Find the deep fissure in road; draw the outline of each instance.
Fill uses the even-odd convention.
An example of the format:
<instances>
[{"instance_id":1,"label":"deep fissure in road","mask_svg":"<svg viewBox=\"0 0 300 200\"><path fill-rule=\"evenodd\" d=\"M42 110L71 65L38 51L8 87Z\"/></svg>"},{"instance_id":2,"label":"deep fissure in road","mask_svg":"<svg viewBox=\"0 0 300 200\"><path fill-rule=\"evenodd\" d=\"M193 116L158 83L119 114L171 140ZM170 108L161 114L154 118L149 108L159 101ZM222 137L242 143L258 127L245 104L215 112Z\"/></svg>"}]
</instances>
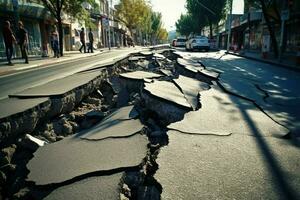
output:
<instances>
[{"instance_id":1,"label":"deep fissure in road","mask_svg":"<svg viewBox=\"0 0 300 200\"><path fill-rule=\"evenodd\" d=\"M180 125L189 114L195 114L203 109L202 100L202 92L210 95L225 105L230 103L223 102L223 93L216 87L219 75L216 71L209 70L196 60L181 58L168 49L163 51L143 52L133 55L126 60L111 67L106 70L101 69L101 76L96 77L85 86L81 86L61 97L55 96L50 99L50 105L46 104L45 108L51 117L37 122L35 126L18 131L17 136L8 139L3 143L1 163L1 184L4 185L3 196L13 199L24 199L59 198L86 185L92 185L98 189L103 188L103 197L107 199L117 197L123 199L160 199L164 188L155 176L159 166L157 160L160 150L168 146L169 140L167 132L172 130L191 135L201 135L228 136L232 134L231 130L209 132L199 129L190 130L184 124ZM71 159L84 151L91 151L90 154L81 154L85 156L92 154L105 154L95 158L102 158L108 162L107 167L102 161L83 159L82 166ZM53 172L47 171L44 165L50 165L64 167L62 163L51 162L60 156L73 167L84 169L69 170L58 168ZM243 106L250 106L248 100L243 100ZM274 132L284 133L283 129L279 127ZM128 159L120 164L119 159L126 159L128 155ZM114 160L106 159L108 153ZM46 175L42 176L43 171L53 175ZM48 152L52 154L49 158L45 158ZM130 158L136 154L139 158ZM102 145L106 147L102 149L98 147ZM113 157L118 153L121 157ZM113 196L105 196L112 192ZM80 146L87 147L79 150ZM25 132L31 134L24 136ZM33 113L39 112L33 109ZM57 147L51 149L51 145ZM61 151L61 155L55 154Z\"/></svg>"}]
</instances>

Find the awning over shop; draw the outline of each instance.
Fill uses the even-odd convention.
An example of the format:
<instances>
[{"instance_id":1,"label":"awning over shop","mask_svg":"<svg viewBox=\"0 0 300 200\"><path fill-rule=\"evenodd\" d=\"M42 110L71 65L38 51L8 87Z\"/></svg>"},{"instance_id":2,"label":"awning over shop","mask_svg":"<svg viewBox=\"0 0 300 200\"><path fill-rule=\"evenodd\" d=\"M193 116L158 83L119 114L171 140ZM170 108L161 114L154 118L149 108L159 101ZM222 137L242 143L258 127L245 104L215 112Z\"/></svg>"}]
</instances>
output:
<instances>
[{"instance_id":1,"label":"awning over shop","mask_svg":"<svg viewBox=\"0 0 300 200\"><path fill-rule=\"evenodd\" d=\"M51 15L49 11L43 6L39 4L35 3L26 3L22 1L1 0L0 0L0 10L2 13L9 12L13 12L17 11L18 12L20 16L30 17L40 19L51 19Z\"/></svg>"}]
</instances>

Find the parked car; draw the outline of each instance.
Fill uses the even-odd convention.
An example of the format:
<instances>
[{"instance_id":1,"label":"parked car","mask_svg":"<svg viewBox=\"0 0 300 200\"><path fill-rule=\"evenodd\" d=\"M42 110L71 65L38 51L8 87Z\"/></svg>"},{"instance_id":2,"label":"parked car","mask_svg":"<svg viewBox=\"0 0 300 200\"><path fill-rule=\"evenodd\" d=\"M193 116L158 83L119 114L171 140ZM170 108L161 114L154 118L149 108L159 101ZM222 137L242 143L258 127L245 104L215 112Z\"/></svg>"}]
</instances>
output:
<instances>
[{"instance_id":1,"label":"parked car","mask_svg":"<svg viewBox=\"0 0 300 200\"><path fill-rule=\"evenodd\" d=\"M183 38L177 38L175 45L177 47L185 47L187 39Z\"/></svg>"},{"instance_id":2,"label":"parked car","mask_svg":"<svg viewBox=\"0 0 300 200\"><path fill-rule=\"evenodd\" d=\"M178 39L173 39L171 44L174 48L176 45L176 40Z\"/></svg>"},{"instance_id":3,"label":"parked car","mask_svg":"<svg viewBox=\"0 0 300 200\"><path fill-rule=\"evenodd\" d=\"M186 46L185 46L187 51L200 50L202 50L209 51L210 47L210 44L208 38L204 36L194 36L196 37L192 37L186 42Z\"/></svg>"}]
</instances>

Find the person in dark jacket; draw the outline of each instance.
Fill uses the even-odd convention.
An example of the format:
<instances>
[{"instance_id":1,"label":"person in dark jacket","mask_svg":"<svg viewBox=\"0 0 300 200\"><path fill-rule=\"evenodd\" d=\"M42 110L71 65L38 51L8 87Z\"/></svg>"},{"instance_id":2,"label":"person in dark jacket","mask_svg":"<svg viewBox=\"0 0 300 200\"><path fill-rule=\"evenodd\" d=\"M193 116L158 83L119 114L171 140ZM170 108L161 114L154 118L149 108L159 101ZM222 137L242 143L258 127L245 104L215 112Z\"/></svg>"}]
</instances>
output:
<instances>
[{"instance_id":1,"label":"person in dark jacket","mask_svg":"<svg viewBox=\"0 0 300 200\"><path fill-rule=\"evenodd\" d=\"M22 55L22 59L23 58L25 59L25 63L29 64L28 59L28 41L29 43L28 38L28 33L26 29L25 29L22 21L18 21L19 29L17 33L18 43L19 44Z\"/></svg>"},{"instance_id":2,"label":"person in dark jacket","mask_svg":"<svg viewBox=\"0 0 300 200\"><path fill-rule=\"evenodd\" d=\"M54 30L51 35L51 46L54 53L54 57L57 58L59 58L59 38L58 34L56 30Z\"/></svg>"},{"instance_id":3,"label":"person in dark jacket","mask_svg":"<svg viewBox=\"0 0 300 200\"><path fill-rule=\"evenodd\" d=\"M85 37L85 33L84 28L82 28L80 34L80 40L82 44L82 45L79 50L81 53L82 51L82 47L84 49L84 53L86 53L86 48Z\"/></svg>"},{"instance_id":4,"label":"person in dark jacket","mask_svg":"<svg viewBox=\"0 0 300 200\"><path fill-rule=\"evenodd\" d=\"M5 21L4 27L3 30L3 36L5 45L7 60L9 65L13 65L11 61L11 60L13 53L13 44L14 42L15 44L16 40L10 26L10 22L9 21Z\"/></svg>"},{"instance_id":5,"label":"person in dark jacket","mask_svg":"<svg viewBox=\"0 0 300 200\"><path fill-rule=\"evenodd\" d=\"M88 53L91 51L92 54L93 52L93 46L94 38L93 33L91 28L89 28L89 33L88 34L89 40Z\"/></svg>"}]
</instances>

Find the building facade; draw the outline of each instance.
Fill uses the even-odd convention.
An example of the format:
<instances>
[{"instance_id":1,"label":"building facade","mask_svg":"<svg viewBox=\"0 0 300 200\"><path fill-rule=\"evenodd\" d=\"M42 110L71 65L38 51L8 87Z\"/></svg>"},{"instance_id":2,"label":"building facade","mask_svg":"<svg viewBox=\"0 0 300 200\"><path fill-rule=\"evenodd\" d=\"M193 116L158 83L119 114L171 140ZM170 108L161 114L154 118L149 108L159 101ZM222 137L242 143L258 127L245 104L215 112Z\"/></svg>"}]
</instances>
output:
<instances>
[{"instance_id":1,"label":"building facade","mask_svg":"<svg viewBox=\"0 0 300 200\"><path fill-rule=\"evenodd\" d=\"M0 59L5 59L5 49L2 31L4 23L7 20L11 22L13 32L16 33L18 27L17 26L19 20L23 21L25 28L28 32L29 40L29 45L28 50L29 56L51 56L53 52L51 51L50 42L51 32L56 29L56 20L51 15L49 11L37 0L0 0ZM106 0L95 0L98 5L95 9L87 4L83 6L90 14L92 26L85 25L73 19L66 14L62 14L63 24L63 37L64 49L65 51L78 50L81 45L79 35L82 27L84 27L86 31L86 42L89 43L88 36L89 27L90 29L91 27L94 35L94 48L99 48L108 47L109 35L110 34L111 47L121 46L125 46L124 42L127 32L127 28L119 21L114 17L115 13L115 10L109 6L109 2ZM13 57L16 58L21 56L18 48L16 45L16 50Z\"/></svg>"},{"instance_id":2,"label":"building facade","mask_svg":"<svg viewBox=\"0 0 300 200\"><path fill-rule=\"evenodd\" d=\"M218 25L215 25L213 35L219 49L227 49L228 31L229 27L231 27L230 45L229 49L239 52L240 51L247 51L259 53L263 51L273 52L273 46L268 28L262 12L262 10L251 8L248 12L243 15L232 15L232 23L229 25L228 15L226 20L221 20ZM291 57L295 57L300 51L300 1L278 1L277 4L280 13L276 15L272 12L268 13L271 17L271 26L273 27L278 46L282 48L282 53ZM205 27L203 30L203 34L209 37L209 27ZM284 18L283 30L282 25L283 21L282 18ZM287 4L287 2L292 2L292 4ZM282 31L284 35L281 35Z\"/></svg>"}]
</instances>

